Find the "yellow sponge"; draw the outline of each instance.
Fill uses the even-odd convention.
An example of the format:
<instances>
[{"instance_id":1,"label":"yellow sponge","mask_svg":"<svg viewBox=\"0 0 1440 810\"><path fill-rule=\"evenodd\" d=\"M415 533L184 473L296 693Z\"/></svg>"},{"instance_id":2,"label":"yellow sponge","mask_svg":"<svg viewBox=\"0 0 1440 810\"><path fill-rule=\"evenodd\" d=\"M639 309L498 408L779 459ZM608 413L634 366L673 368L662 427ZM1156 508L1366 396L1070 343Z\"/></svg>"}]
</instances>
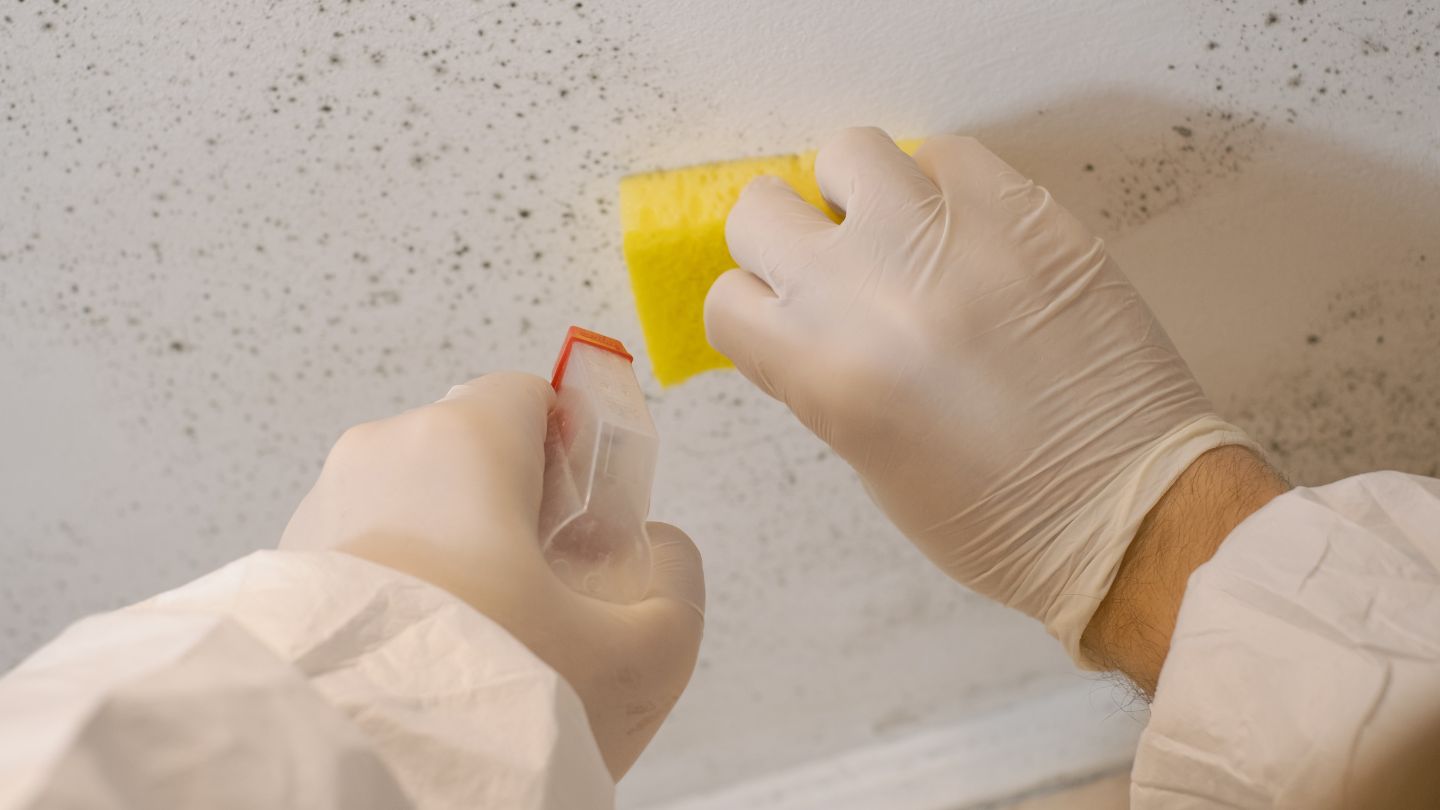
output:
<instances>
[{"instance_id":1,"label":"yellow sponge","mask_svg":"<svg viewBox=\"0 0 1440 810\"><path fill-rule=\"evenodd\" d=\"M727 249L724 235L725 219L744 186L757 175L774 175L786 181L806 200L829 214L814 179L814 151L805 154L740 160L630 176L620 182L620 205L624 256L628 265L639 318L656 379L663 385L674 385L702 371L731 366L730 362L707 343L703 323L703 303L710 286L719 275L736 266ZM912 154L921 141L901 141L901 148Z\"/></svg>"}]
</instances>

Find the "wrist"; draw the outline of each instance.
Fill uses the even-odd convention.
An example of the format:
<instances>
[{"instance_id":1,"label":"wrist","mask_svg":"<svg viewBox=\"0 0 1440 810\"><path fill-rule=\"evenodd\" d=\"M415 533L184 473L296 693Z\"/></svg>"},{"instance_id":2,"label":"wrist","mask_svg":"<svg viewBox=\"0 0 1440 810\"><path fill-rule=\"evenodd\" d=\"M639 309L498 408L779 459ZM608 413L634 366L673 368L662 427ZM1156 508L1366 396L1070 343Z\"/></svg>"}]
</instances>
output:
<instances>
[{"instance_id":1,"label":"wrist","mask_svg":"<svg viewBox=\"0 0 1440 810\"><path fill-rule=\"evenodd\" d=\"M1126 551L1110 589L1082 635L1081 646L1088 658L1106 668L1123 672L1146 696L1153 695L1190 574L1213 556L1230 532L1252 513L1289 488L1282 478L1250 449L1225 445L1202 454L1181 474L1145 517Z\"/></svg>"}]
</instances>

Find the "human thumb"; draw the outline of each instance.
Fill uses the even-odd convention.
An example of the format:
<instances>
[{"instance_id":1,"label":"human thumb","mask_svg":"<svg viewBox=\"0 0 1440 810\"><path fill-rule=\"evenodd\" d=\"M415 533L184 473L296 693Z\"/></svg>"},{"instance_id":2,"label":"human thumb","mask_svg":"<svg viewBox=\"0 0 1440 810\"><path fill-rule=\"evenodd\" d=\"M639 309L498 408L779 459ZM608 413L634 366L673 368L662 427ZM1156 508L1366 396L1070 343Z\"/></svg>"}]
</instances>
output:
<instances>
[{"instance_id":1,"label":"human thumb","mask_svg":"<svg viewBox=\"0 0 1440 810\"><path fill-rule=\"evenodd\" d=\"M702 559L698 548L682 530L670 524L651 521L647 526L651 546L652 574L650 587L644 602L655 600L672 602L690 608L703 619L706 599Z\"/></svg>"}]
</instances>

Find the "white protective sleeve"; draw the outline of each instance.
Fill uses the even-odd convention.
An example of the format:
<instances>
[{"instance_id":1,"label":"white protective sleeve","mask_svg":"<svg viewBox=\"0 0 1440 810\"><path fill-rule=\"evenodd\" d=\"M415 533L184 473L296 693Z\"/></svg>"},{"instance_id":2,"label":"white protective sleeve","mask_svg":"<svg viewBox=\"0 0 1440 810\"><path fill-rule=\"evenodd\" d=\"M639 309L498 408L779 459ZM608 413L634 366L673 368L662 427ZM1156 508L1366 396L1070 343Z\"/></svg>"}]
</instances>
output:
<instances>
[{"instance_id":1,"label":"white protective sleeve","mask_svg":"<svg viewBox=\"0 0 1440 810\"><path fill-rule=\"evenodd\" d=\"M1354 792L1361 781L1440 718L1440 480L1381 471L1280 496L1234 529L1213 559L1192 574L1134 767L1131 798L1133 808L1315 808L1364 806Z\"/></svg>"},{"instance_id":2,"label":"white protective sleeve","mask_svg":"<svg viewBox=\"0 0 1440 810\"><path fill-rule=\"evenodd\" d=\"M122 610L82 619L0 681L0 810L61 807L110 808L344 808L351 810L389 808L611 808L614 785L591 734L581 702L569 685L501 627L444 591L406 575L338 552L265 552L250 555L177 590Z\"/></svg>"}]
</instances>

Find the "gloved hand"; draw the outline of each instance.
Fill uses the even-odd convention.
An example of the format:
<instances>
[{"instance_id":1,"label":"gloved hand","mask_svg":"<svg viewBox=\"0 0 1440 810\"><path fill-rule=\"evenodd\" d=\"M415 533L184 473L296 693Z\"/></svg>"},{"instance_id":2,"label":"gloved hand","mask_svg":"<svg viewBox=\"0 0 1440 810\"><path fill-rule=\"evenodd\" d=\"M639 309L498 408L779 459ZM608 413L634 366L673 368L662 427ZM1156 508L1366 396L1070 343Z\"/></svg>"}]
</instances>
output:
<instances>
[{"instance_id":1,"label":"gloved hand","mask_svg":"<svg viewBox=\"0 0 1440 810\"><path fill-rule=\"evenodd\" d=\"M708 337L757 386L788 405L800 420L853 466L882 510L932 561L956 580L1041 620L1082 666L1080 639L1141 521L1175 478L1202 452L1223 444L1252 444L1239 430L1220 420L1162 328L1096 237L1040 189L973 139L946 135L927 141L911 159L878 129L851 129L822 148L814 165L819 188L845 221L837 225L775 178L759 178L746 188L727 220L727 242L740 268L721 276L707 296L705 315Z\"/></svg>"},{"instance_id":2,"label":"gloved hand","mask_svg":"<svg viewBox=\"0 0 1440 810\"><path fill-rule=\"evenodd\" d=\"M455 387L439 402L348 430L335 445L314 488L304 499L284 533L281 548L342 550L409 574L446 589L504 627L567 680L583 701L594 736L613 776L619 780L642 751L687 684L694 667L702 631L705 594L700 554L685 534L671 525L650 523L653 569L650 595L631 606L604 602L573 592L553 575L539 548L537 525L542 489L547 414L555 397L545 380L526 374L498 373Z\"/></svg>"}]
</instances>

